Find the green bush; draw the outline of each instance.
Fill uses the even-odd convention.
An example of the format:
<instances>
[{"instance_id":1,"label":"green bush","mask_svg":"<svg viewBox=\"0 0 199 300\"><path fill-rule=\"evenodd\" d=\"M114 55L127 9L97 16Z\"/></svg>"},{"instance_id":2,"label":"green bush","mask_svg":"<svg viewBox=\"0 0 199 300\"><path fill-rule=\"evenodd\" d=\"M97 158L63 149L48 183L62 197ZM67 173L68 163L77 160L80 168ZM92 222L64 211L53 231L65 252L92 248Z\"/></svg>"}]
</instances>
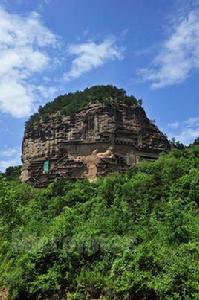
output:
<instances>
[{"instance_id":1,"label":"green bush","mask_svg":"<svg viewBox=\"0 0 199 300\"><path fill-rule=\"evenodd\" d=\"M64 180L58 181L43 189L36 189L28 185L19 183L17 180L0 177L0 287L9 289L10 300L33 299L77 299L81 300L101 298L105 300L118 299L185 299L199 299L199 218L198 214L199 196L199 146L196 144L184 149L175 150L153 162L141 162L133 170L121 175L117 174L100 179L95 183L84 181L72 182Z\"/></svg>"},{"instance_id":2,"label":"green bush","mask_svg":"<svg viewBox=\"0 0 199 300\"><path fill-rule=\"evenodd\" d=\"M59 96L52 101L43 106L39 107L38 113L36 113L32 116L30 118L26 123L26 130L31 129L36 126L41 117L45 123L49 120L49 114L59 112L59 115L56 117L61 120L61 115L72 115L80 111L84 108L90 103L103 103L109 105L115 106L120 102L129 104L142 105L134 96L127 96L125 90L116 87L111 85L102 85L100 86L92 86L91 88L87 88L83 91L79 91Z\"/></svg>"}]
</instances>

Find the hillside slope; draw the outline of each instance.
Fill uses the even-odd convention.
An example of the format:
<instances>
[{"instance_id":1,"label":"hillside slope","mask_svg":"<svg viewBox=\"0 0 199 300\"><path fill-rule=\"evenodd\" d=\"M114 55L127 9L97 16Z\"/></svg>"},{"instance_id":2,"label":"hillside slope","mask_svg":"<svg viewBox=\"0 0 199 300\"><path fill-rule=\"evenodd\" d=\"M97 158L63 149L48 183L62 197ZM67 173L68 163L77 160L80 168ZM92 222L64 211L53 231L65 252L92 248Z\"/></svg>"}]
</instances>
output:
<instances>
[{"instance_id":1,"label":"hillside slope","mask_svg":"<svg viewBox=\"0 0 199 300\"><path fill-rule=\"evenodd\" d=\"M7 288L11 299L99 299L137 299L199 299L199 287L198 283L199 273L199 218L198 214L199 194L199 146L196 145L182 150L175 150L153 162L143 162L138 164L135 169L123 175L108 176L92 184L85 181L76 182L60 181L54 183L43 189L37 190L28 185L0 178L0 287Z\"/></svg>"}]
</instances>

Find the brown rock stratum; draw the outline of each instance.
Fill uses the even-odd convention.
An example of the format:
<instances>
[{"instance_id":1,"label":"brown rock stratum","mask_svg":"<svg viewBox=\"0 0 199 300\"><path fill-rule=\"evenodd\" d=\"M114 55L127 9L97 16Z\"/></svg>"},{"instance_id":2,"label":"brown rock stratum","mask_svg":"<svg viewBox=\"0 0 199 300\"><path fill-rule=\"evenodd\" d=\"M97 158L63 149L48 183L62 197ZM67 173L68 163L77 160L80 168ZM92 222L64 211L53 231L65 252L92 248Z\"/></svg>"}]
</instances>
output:
<instances>
[{"instance_id":1,"label":"brown rock stratum","mask_svg":"<svg viewBox=\"0 0 199 300\"><path fill-rule=\"evenodd\" d=\"M139 159L156 159L160 153L166 152L170 149L170 145L166 137L157 127L153 122L148 119L145 112L141 106L135 104L117 103L116 105L97 103L92 103L81 111L71 116L61 116L59 112L47 115L49 120L45 121L40 118L36 125L31 128L26 128L23 141L22 150L22 160L23 164L21 177L22 181L27 182L39 187L44 186L58 177L65 177L71 179L76 179L87 178L92 181L99 177L115 172L123 172L134 166Z\"/></svg>"}]
</instances>

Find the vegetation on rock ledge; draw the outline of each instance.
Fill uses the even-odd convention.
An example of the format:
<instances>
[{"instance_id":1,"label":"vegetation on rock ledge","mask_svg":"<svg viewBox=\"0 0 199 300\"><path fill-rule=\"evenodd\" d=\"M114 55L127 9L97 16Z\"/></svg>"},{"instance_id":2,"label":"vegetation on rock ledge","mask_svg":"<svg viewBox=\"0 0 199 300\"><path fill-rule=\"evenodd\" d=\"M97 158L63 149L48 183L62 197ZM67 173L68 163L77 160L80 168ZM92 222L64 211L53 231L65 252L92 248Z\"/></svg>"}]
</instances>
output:
<instances>
[{"instance_id":1,"label":"vegetation on rock ledge","mask_svg":"<svg viewBox=\"0 0 199 300\"><path fill-rule=\"evenodd\" d=\"M199 148L197 144L182 150L175 150L153 162L143 162L138 164L136 168L124 175L117 175L99 179L96 183L60 181L50 185L44 189L37 190L30 186L0 177L0 287L9 288L10 299L98 299L101 295L101 299L199 299L199 217L198 213L199 197Z\"/></svg>"},{"instance_id":2,"label":"vegetation on rock ledge","mask_svg":"<svg viewBox=\"0 0 199 300\"><path fill-rule=\"evenodd\" d=\"M87 88L83 91L78 91L74 93L70 93L56 97L53 101L48 103L44 106L39 108L39 112L33 115L26 124L26 128L29 128L41 118L45 120L48 116L49 113L55 113L59 111L61 115L70 115L80 111L90 103L95 103L97 102L109 104L114 104L120 102L127 103L131 103L138 104L138 100L133 96L127 96L125 90L115 87L111 85L103 86L94 86L90 88Z\"/></svg>"}]
</instances>

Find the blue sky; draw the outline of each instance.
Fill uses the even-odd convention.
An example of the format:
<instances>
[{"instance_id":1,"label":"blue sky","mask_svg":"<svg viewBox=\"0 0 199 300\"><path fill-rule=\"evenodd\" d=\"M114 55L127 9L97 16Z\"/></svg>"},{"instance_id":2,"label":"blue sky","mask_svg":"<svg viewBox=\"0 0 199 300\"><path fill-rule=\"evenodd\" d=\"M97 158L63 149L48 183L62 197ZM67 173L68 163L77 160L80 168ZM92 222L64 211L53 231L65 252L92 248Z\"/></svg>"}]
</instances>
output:
<instances>
[{"instance_id":1,"label":"blue sky","mask_svg":"<svg viewBox=\"0 0 199 300\"><path fill-rule=\"evenodd\" d=\"M148 115L169 138L173 137L182 142L188 144L199 136L199 108L198 95L199 73L199 0L126 0L122 1L110 0L0 0L0 166L0 170L4 170L8 166L20 163L20 151L25 122L32 113L37 110L39 105L44 104L58 95L71 91L81 90L89 86L100 84L112 84L125 89L127 93L143 99L143 105Z\"/></svg>"}]
</instances>

